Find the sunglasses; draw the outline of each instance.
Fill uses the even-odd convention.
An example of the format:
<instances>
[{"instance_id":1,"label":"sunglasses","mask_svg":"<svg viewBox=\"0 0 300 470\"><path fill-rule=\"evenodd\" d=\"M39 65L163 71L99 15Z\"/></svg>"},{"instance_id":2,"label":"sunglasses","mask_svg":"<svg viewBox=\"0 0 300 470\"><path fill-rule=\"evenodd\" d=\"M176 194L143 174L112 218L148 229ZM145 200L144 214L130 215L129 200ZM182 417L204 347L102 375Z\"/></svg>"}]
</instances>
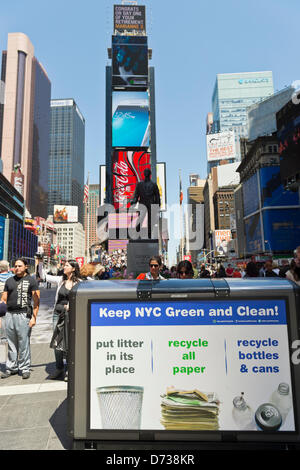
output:
<instances>
[{"instance_id":1,"label":"sunglasses","mask_svg":"<svg viewBox=\"0 0 300 470\"><path fill-rule=\"evenodd\" d=\"M180 271L179 274L182 275L188 275L189 273L185 271Z\"/></svg>"},{"instance_id":2,"label":"sunglasses","mask_svg":"<svg viewBox=\"0 0 300 470\"><path fill-rule=\"evenodd\" d=\"M150 267L159 267L159 265L157 264L150 264Z\"/></svg>"}]
</instances>

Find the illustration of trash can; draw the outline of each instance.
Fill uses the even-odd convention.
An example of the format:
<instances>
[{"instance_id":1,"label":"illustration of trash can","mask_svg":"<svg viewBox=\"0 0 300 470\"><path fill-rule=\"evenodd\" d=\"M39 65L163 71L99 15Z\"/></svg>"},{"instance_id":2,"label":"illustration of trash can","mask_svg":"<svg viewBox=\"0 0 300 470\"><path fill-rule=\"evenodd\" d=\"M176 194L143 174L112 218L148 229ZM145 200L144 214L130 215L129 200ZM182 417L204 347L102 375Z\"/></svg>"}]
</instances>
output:
<instances>
[{"instance_id":1,"label":"illustration of trash can","mask_svg":"<svg viewBox=\"0 0 300 470\"><path fill-rule=\"evenodd\" d=\"M98 387L96 390L99 402L103 429L140 429L142 404L144 387L134 386L107 386L105 387Z\"/></svg>"}]
</instances>

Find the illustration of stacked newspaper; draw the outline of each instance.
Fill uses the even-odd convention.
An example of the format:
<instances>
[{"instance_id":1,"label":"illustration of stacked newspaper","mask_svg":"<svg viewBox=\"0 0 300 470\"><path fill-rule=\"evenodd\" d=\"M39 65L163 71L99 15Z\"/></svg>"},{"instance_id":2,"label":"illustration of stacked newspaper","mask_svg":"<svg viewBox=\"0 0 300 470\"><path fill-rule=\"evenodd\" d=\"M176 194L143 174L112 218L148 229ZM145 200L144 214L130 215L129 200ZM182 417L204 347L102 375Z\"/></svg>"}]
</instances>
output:
<instances>
[{"instance_id":1,"label":"illustration of stacked newspaper","mask_svg":"<svg viewBox=\"0 0 300 470\"><path fill-rule=\"evenodd\" d=\"M203 393L196 389L188 391L189 390L179 390L172 387L167 389L167 393L162 395L161 412L161 422L166 430L219 430L219 423L218 419L220 402L214 392Z\"/></svg>"}]
</instances>

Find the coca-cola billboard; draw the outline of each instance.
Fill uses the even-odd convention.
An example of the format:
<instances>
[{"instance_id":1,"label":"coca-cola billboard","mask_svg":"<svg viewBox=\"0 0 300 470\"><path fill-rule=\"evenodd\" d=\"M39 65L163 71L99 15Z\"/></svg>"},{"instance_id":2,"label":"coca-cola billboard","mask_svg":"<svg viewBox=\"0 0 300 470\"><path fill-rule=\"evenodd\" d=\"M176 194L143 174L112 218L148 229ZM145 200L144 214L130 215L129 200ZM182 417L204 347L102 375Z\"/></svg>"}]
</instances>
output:
<instances>
[{"instance_id":1,"label":"coca-cola billboard","mask_svg":"<svg viewBox=\"0 0 300 470\"><path fill-rule=\"evenodd\" d=\"M144 179L143 171L147 168L151 169L150 153L142 151L137 152L135 151L114 151L112 159L113 189L113 202L115 209L122 210L128 209L130 206L130 200L133 196L137 183Z\"/></svg>"}]
</instances>

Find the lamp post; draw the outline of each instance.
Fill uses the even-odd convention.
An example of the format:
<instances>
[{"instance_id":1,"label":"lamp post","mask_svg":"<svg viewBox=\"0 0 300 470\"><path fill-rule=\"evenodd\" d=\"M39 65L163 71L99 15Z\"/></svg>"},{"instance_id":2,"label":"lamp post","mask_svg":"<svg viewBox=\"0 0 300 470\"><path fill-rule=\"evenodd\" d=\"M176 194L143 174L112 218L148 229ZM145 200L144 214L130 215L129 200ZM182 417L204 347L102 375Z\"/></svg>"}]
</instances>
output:
<instances>
[{"instance_id":1,"label":"lamp post","mask_svg":"<svg viewBox=\"0 0 300 470\"><path fill-rule=\"evenodd\" d=\"M265 243L268 243L271 256L273 257L273 254L270 243L268 240L264 240Z\"/></svg>"}]
</instances>

